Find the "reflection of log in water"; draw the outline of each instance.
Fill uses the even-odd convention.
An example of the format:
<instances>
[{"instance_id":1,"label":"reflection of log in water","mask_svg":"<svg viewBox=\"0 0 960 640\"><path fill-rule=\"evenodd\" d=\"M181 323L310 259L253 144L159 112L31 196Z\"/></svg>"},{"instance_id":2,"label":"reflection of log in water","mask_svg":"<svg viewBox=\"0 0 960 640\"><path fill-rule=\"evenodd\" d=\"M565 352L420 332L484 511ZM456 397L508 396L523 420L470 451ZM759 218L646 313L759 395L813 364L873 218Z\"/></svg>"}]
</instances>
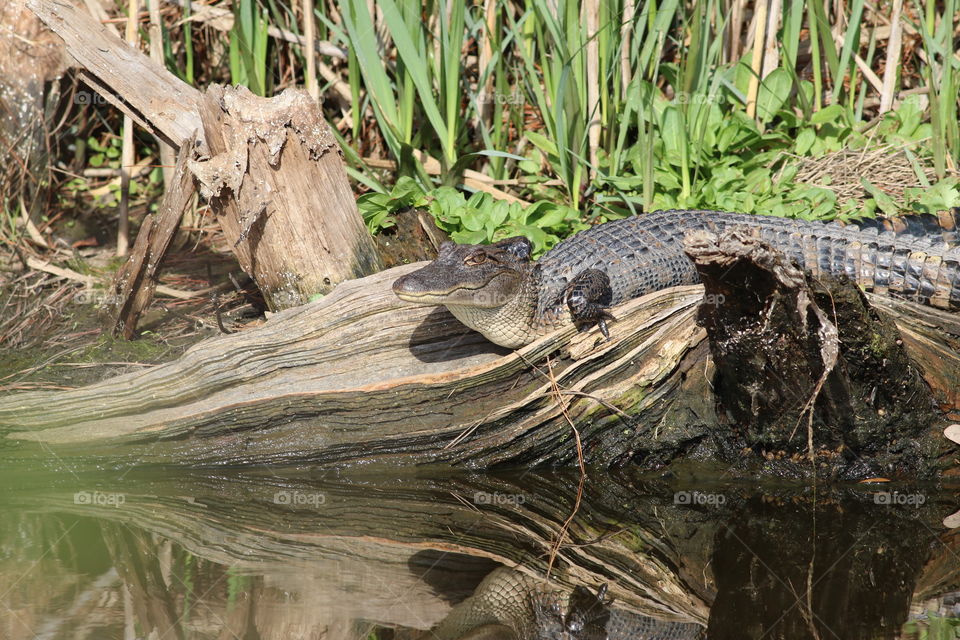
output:
<instances>
[{"instance_id":1,"label":"reflection of log in water","mask_svg":"<svg viewBox=\"0 0 960 640\"><path fill-rule=\"evenodd\" d=\"M647 616L729 637L760 628L776 639L804 629L805 615L835 629L842 614L843 637L871 637L902 622L914 583L923 585L924 599L957 578L955 565L927 563L917 551L945 541L934 527L954 507L927 493L924 505L877 504L868 489L824 492L815 499L799 491L756 495L755 490L708 484L651 485L629 475L590 477L582 506L559 553L552 581L543 581L549 547L572 506L577 479L568 475L359 478L317 482L254 477L132 478L99 486L104 495L123 489L121 506L75 503L75 487L33 494L17 508L98 517L141 626L187 634L217 624L240 637L255 628L263 638L309 637L310 631L345 640L359 638L374 624L408 632L394 637L410 638L440 624L497 565L506 565L529 588L519 593L524 604L540 599L546 621L561 625L576 619L567 608L574 588L594 595L602 584L609 585L604 600L609 619L638 621ZM807 576L811 574L814 597L806 601ZM553 610L550 598L563 606Z\"/></svg>"},{"instance_id":2,"label":"reflection of log in water","mask_svg":"<svg viewBox=\"0 0 960 640\"><path fill-rule=\"evenodd\" d=\"M863 501L833 502L828 495L821 503L811 494L809 503L753 498L737 507L727 522L717 530L712 564L717 578L717 597L710 612L709 637L717 640L765 637L770 639L813 638L875 639L892 636L906 618L917 580L931 545L920 542L935 537L917 511L908 506L882 505ZM851 620L862 620L862 627L851 626Z\"/></svg>"}]
</instances>

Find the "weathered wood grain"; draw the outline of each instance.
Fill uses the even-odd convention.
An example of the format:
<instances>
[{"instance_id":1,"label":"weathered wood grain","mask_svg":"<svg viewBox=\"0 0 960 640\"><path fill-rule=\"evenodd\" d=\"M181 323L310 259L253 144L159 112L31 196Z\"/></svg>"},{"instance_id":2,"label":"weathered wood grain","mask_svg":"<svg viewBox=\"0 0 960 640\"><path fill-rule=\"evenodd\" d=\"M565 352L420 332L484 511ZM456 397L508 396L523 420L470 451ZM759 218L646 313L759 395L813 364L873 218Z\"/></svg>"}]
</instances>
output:
<instances>
[{"instance_id":1,"label":"weathered wood grain","mask_svg":"<svg viewBox=\"0 0 960 640\"><path fill-rule=\"evenodd\" d=\"M187 146L180 149L176 165L156 216L148 214L141 226L131 255L118 272L112 286L116 301L113 306L114 332L121 334L128 339L134 339L140 316L152 300L162 265L168 249L179 228L183 214L194 198L195 190L192 176L188 169L188 161L191 157L193 136Z\"/></svg>"},{"instance_id":2,"label":"weathered wood grain","mask_svg":"<svg viewBox=\"0 0 960 640\"><path fill-rule=\"evenodd\" d=\"M606 342L597 334L575 334L573 328L553 334L515 353L495 346L459 324L445 311L398 301L389 287L396 278L419 265L409 265L343 284L324 300L274 315L263 327L206 341L190 349L180 360L81 389L55 394L19 394L0 400L0 422L13 438L63 447L65 455L90 455L131 463L226 464L306 460L334 464L373 460L399 465L439 462L486 465L533 456L540 460L569 459L576 454L564 411L577 423L615 435L595 440L586 453L598 463L628 454L645 441L675 437L660 420L673 404L660 402L682 384L684 358L699 346L704 334L690 321L701 291L695 287L663 291L618 308L613 341ZM562 410L549 378L551 370L561 391ZM620 411L639 417L638 423L625 423ZM474 433L451 446L459 435L475 427Z\"/></svg>"},{"instance_id":3,"label":"weathered wood grain","mask_svg":"<svg viewBox=\"0 0 960 640\"><path fill-rule=\"evenodd\" d=\"M289 89L272 98L261 98L243 87L212 86L205 93L201 112L209 156L190 164L243 270L254 279L271 311L304 304L313 294L330 292L337 283L376 272L382 267L375 245L357 209L356 201L344 168L340 149L316 102L306 92Z\"/></svg>"},{"instance_id":4,"label":"weathered wood grain","mask_svg":"<svg viewBox=\"0 0 960 640\"><path fill-rule=\"evenodd\" d=\"M390 286L397 277L419 267L420 262L341 284L325 299L276 314L260 327L203 341L178 360L72 391L19 393L0 399L0 433L28 456L31 443L41 443L37 456L81 457L120 467L152 464L208 466L300 463L381 468L439 464L473 468L575 463L578 453L572 425L578 430L586 463L609 467L634 461L654 468L707 446L698 456L722 454L734 431L717 412L714 372L705 331L696 325L695 314L704 294L700 285L664 290L616 307L610 342L595 332L580 334L568 327L514 352L496 346L461 325L443 309L411 305L395 298ZM929 338L904 340L909 355L919 363L943 355L933 379L943 378L960 359L949 340L930 329ZM915 332L938 315L913 305L889 301L889 313ZM739 447L724 454L737 458Z\"/></svg>"}]
</instances>

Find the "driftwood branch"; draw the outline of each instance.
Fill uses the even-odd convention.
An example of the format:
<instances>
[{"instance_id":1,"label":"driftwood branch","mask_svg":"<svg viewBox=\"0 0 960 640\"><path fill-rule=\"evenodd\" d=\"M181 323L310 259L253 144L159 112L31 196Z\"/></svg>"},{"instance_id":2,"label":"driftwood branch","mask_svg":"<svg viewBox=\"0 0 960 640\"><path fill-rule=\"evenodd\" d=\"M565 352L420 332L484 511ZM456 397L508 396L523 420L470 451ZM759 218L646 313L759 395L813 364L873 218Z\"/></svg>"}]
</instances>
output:
<instances>
[{"instance_id":1,"label":"driftwood branch","mask_svg":"<svg viewBox=\"0 0 960 640\"><path fill-rule=\"evenodd\" d=\"M27 0L27 5L52 30L64 40L68 52L94 81L105 97L133 119L176 149L196 131L202 131L199 110L201 95L199 91L182 82L163 67L153 64L148 57L126 43L85 11L71 3L57 0Z\"/></svg>"},{"instance_id":2,"label":"driftwood branch","mask_svg":"<svg viewBox=\"0 0 960 640\"><path fill-rule=\"evenodd\" d=\"M144 220L131 255L118 273L113 286L116 298L116 322L113 330L132 340L140 316L151 301L157 285L157 279L165 255L179 227L183 214L192 201L195 191L192 176L188 169L188 161L191 157L196 136L192 136L188 144L180 149L175 169L156 216L148 215Z\"/></svg>"}]
</instances>

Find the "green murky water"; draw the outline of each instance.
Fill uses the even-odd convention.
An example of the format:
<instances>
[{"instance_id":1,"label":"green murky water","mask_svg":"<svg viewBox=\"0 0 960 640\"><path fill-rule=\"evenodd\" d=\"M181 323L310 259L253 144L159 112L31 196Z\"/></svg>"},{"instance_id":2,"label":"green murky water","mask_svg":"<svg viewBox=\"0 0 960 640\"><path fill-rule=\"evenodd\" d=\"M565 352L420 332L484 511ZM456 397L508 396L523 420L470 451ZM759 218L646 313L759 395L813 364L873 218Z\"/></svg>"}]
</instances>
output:
<instances>
[{"instance_id":1,"label":"green murky water","mask_svg":"<svg viewBox=\"0 0 960 640\"><path fill-rule=\"evenodd\" d=\"M47 466L8 464L0 474L0 638L12 640L172 638L248 639L265 638L407 639L448 637L429 631L483 595L492 575L514 575L559 598L560 608L536 610L568 631L551 637L604 638L603 625L625 620L634 625L626 637L795 638L960 638L960 530L950 518L960 507L960 487L857 485L835 487L757 486L722 478L650 477L594 471L584 482L569 473L437 474L366 474L296 469L107 472L71 467L52 459ZM492 615L539 602L530 592L511 599L501 592ZM504 624L474 638L506 638ZM551 582L539 580L550 568Z\"/></svg>"}]
</instances>

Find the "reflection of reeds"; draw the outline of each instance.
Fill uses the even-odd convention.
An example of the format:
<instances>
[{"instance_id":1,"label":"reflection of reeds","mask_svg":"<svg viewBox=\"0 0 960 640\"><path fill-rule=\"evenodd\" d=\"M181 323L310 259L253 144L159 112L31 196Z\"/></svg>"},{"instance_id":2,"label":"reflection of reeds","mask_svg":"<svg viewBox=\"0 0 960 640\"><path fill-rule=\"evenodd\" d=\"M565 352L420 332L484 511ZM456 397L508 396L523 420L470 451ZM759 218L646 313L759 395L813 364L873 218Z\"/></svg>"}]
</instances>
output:
<instances>
[{"instance_id":1,"label":"reflection of reeds","mask_svg":"<svg viewBox=\"0 0 960 640\"><path fill-rule=\"evenodd\" d=\"M76 605L87 601L92 592L102 593L119 584L115 573L108 575L109 566L95 566L94 557L104 557L102 542L98 551L92 547L96 541L83 538L84 527L77 528L77 518L60 518L46 514L26 513L5 509L5 516L0 524L0 601L0 635L7 640L33 640L44 636L40 633L88 618L91 610ZM115 623L122 619L116 610L112 616Z\"/></svg>"}]
</instances>

